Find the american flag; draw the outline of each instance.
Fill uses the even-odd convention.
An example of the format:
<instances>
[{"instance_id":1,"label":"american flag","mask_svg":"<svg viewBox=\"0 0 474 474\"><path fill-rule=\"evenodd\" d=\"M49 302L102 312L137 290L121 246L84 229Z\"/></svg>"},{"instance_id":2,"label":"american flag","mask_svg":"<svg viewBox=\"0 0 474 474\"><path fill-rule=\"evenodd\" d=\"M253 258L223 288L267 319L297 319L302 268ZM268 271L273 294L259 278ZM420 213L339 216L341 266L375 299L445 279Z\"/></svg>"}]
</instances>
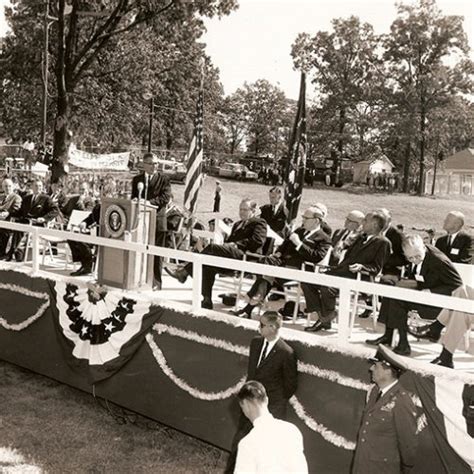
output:
<instances>
[{"instance_id":1,"label":"american flag","mask_svg":"<svg viewBox=\"0 0 474 474\"><path fill-rule=\"evenodd\" d=\"M193 137L187 155L187 170L184 195L184 207L192 214L194 213L196 205L199 190L202 184L202 172L203 150L203 91L201 87L199 94L196 111L195 123Z\"/></svg>"},{"instance_id":2,"label":"american flag","mask_svg":"<svg viewBox=\"0 0 474 474\"><path fill-rule=\"evenodd\" d=\"M302 194L306 164L306 117L305 94L305 73L302 73L301 78L300 92L298 101L297 112L292 132L285 178L284 195L284 199L287 212L287 223L291 224L297 216L299 206Z\"/></svg>"}]
</instances>

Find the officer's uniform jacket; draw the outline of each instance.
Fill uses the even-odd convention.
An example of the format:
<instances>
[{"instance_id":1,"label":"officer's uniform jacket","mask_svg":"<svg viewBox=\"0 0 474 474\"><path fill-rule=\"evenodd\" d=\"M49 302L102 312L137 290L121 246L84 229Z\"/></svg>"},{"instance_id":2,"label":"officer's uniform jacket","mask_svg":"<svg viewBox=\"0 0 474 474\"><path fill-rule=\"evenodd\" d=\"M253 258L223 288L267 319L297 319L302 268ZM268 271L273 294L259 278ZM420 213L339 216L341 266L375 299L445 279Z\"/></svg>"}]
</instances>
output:
<instances>
[{"instance_id":1,"label":"officer's uniform jacket","mask_svg":"<svg viewBox=\"0 0 474 474\"><path fill-rule=\"evenodd\" d=\"M417 427L415 407L410 397L404 388L398 382L377 400L379 389L376 385L370 393L363 414L352 470L352 474L392 474L409 473L414 464L417 447Z\"/></svg>"}]
</instances>

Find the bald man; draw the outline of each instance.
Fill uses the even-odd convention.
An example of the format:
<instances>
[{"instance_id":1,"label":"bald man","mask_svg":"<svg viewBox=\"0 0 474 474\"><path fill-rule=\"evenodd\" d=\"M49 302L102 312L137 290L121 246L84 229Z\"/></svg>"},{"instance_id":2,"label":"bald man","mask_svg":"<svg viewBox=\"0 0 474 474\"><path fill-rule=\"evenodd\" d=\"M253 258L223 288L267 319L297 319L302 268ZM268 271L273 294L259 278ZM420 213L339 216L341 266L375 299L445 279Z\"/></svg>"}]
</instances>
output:
<instances>
[{"instance_id":1,"label":"bald man","mask_svg":"<svg viewBox=\"0 0 474 474\"><path fill-rule=\"evenodd\" d=\"M330 264L334 266L338 265L343 259L346 251L355 241L361 232L362 230L362 223L365 217L363 212L356 210L352 210L347 215L344 223L344 227L335 231L332 236L332 241L333 251L332 251Z\"/></svg>"},{"instance_id":2,"label":"bald man","mask_svg":"<svg viewBox=\"0 0 474 474\"><path fill-rule=\"evenodd\" d=\"M450 211L447 215L444 221L443 228L448 234L437 239L435 246L445 254L453 263L471 264L472 262L473 237L462 230L464 225L465 217L461 212L455 211Z\"/></svg>"}]
</instances>

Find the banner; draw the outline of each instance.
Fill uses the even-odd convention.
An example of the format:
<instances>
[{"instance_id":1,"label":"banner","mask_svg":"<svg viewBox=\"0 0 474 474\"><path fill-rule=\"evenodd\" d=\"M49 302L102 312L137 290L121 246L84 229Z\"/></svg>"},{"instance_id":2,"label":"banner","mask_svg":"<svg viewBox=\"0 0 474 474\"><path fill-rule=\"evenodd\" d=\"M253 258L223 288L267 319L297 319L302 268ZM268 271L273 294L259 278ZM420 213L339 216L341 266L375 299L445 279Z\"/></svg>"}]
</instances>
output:
<instances>
[{"instance_id":1,"label":"banner","mask_svg":"<svg viewBox=\"0 0 474 474\"><path fill-rule=\"evenodd\" d=\"M104 170L125 171L129 171L128 164L130 157L130 152L102 154L96 154L78 150L75 145L71 144L68 151L69 164L76 166L76 167L91 170Z\"/></svg>"}]
</instances>

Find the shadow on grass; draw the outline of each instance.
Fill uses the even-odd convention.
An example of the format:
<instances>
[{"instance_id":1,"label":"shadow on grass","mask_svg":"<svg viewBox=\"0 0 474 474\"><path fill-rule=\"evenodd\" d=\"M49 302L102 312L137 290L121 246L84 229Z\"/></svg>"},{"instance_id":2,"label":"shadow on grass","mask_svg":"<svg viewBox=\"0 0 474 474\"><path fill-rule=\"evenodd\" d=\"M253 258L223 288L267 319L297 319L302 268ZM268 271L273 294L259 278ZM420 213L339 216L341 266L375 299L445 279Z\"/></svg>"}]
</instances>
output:
<instances>
[{"instance_id":1,"label":"shadow on grass","mask_svg":"<svg viewBox=\"0 0 474 474\"><path fill-rule=\"evenodd\" d=\"M99 404L88 394L12 365L0 361L0 438L5 450L5 460L17 458L16 465L25 467L31 465L32 470L4 470L5 465L0 447L0 472L97 473L133 473L223 472L227 457L226 452L148 419L103 402Z\"/></svg>"}]
</instances>

